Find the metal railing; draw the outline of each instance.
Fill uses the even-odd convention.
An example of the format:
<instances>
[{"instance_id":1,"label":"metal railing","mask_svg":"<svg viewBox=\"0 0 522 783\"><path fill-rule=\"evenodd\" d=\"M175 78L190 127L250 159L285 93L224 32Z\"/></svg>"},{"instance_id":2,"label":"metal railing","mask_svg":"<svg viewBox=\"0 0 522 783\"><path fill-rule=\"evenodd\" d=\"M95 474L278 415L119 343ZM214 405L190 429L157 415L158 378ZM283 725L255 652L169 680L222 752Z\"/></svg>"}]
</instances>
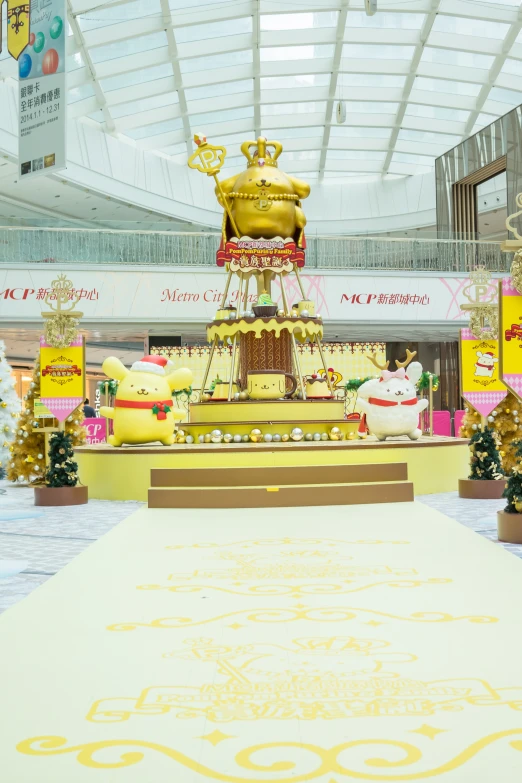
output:
<instances>
[{"instance_id":1,"label":"metal railing","mask_svg":"<svg viewBox=\"0 0 522 783\"><path fill-rule=\"evenodd\" d=\"M221 236L216 233L188 233L82 229L0 227L0 263L104 264L190 266L214 266L216 252ZM512 256L501 251L499 243L474 241L399 238L312 236L307 238L306 265L312 269L383 270L449 272L468 272L478 264L494 272L508 272Z\"/></svg>"}]
</instances>

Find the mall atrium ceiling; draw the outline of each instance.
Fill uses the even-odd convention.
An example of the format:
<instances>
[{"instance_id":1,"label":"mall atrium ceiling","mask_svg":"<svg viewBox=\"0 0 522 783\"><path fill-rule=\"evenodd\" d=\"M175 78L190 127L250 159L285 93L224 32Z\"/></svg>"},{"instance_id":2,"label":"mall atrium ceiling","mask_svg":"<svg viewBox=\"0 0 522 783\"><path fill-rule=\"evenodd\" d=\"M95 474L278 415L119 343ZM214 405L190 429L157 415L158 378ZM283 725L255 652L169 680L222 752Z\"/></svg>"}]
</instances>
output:
<instances>
[{"instance_id":1,"label":"mall atrium ceiling","mask_svg":"<svg viewBox=\"0 0 522 783\"><path fill-rule=\"evenodd\" d=\"M118 0L111 2L69 0L68 78L70 116L101 124L107 133L128 137L139 147L164 153L183 166L193 148L192 135L200 130L229 148L226 168L232 172L245 164L238 151L242 140L262 135L284 141L284 169L312 182L374 179L381 176L405 176L430 171L436 157L522 102L522 14L519 0L378 0L377 14L367 17L362 0ZM4 46L0 61L0 78L16 74ZM345 120L338 122L338 104L345 105Z\"/></svg>"}]
</instances>

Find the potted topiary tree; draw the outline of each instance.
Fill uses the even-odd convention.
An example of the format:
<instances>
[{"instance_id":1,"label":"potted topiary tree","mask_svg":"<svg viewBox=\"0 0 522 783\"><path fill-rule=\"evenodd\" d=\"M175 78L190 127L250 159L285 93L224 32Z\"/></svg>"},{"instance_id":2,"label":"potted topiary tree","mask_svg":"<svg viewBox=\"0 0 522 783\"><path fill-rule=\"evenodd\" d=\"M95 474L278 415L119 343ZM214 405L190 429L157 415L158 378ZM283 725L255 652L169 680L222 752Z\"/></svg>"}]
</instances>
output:
<instances>
[{"instance_id":1,"label":"potted topiary tree","mask_svg":"<svg viewBox=\"0 0 522 783\"><path fill-rule=\"evenodd\" d=\"M88 502L88 486L79 485L78 466L74 459L74 453L71 436L62 431L52 434L50 440L49 457L50 463L45 475L45 486L35 486L35 505L48 506L81 505Z\"/></svg>"},{"instance_id":2,"label":"potted topiary tree","mask_svg":"<svg viewBox=\"0 0 522 783\"><path fill-rule=\"evenodd\" d=\"M511 543L522 544L522 439L516 442L516 453L517 461L512 469L511 474L508 480L506 489L503 495L507 500L507 504L504 510L497 512L497 521L498 537L500 541Z\"/></svg>"},{"instance_id":3,"label":"potted topiary tree","mask_svg":"<svg viewBox=\"0 0 522 783\"><path fill-rule=\"evenodd\" d=\"M502 467L502 461L498 448L498 438L491 428L486 427L482 430L476 431L471 438L469 446L471 454L470 467L470 474L468 479L459 479L459 497L473 499L497 499L501 498L506 486L505 476Z\"/></svg>"}]
</instances>

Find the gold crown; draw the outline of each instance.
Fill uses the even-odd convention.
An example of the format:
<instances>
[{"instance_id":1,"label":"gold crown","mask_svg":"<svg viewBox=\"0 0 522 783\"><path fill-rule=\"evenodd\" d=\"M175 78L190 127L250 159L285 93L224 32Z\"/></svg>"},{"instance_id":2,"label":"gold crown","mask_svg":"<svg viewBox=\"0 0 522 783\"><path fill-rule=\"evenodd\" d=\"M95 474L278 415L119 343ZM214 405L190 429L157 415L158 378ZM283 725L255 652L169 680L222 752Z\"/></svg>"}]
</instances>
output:
<instances>
[{"instance_id":1,"label":"gold crown","mask_svg":"<svg viewBox=\"0 0 522 783\"><path fill-rule=\"evenodd\" d=\"M277 160L283 149L282 143L275 141L269 141L264 137L258 137L257 141L245 141L241 146L241 150L247 159L249 167L253 165L265 165L277 167ZM273 155L268 151L268 147L273 148ZM250 152L251 148L256 150L252 153Z\"/></svg>"}]
</instances>

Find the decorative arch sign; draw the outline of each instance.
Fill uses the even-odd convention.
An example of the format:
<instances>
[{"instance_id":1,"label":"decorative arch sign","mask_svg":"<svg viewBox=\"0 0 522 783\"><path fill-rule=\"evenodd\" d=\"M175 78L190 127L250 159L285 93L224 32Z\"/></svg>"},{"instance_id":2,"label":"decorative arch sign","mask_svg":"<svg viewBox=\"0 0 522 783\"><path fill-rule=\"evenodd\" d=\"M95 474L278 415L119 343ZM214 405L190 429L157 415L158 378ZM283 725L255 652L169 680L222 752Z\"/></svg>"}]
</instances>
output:
<instances>
[{"instance_id":1,"label":"decorative arch sign","mask_svg":"<svg viewBox=\"0 0 522 783\"><path fill-rule=\"evenodd\" d=\"M487 417L502 401L506 397L508 392L500 377L499 341L494 339L476 338L468 328L460 330L461 377L461 394L465 401L470 405L482 416Z\"/></svg>"}]
</instances>

